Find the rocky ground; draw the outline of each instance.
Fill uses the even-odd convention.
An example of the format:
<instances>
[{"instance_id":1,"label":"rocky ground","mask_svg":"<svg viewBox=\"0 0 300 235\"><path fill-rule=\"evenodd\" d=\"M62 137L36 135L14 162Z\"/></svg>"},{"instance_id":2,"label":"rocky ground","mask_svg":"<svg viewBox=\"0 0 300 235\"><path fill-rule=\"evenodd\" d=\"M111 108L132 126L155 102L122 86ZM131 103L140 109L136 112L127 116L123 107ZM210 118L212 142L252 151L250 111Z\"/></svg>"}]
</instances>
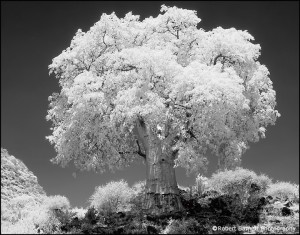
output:
<instances>
[{"instance_id":1,"label":"rocky ground","mask_svg":"<svg viewBox=\"0 0 300 235\"><path fill-rule=\"evenodd\" d=\"M299 204L289 202L283 203L276 203L277 199L262 197L253 198L245 205L238 203L238 196L219 195L215 192L207 192L206 194L189 198L186 192L181 191L182 201L186 209L182 212L164 214L157 216L149 215L143 210L136 208L128 212L121 212L108 215L97 214L96 210L90 208L83 220L75 217L64 224L61 228L62 232L69 233L100 234L182 234L211 234L228 233L233 234L264 233L288 233L295 234L299 233ZM290 227L289 231L283 230ZM277 231L271 230L276 228Z\"/></svg>"}]
</instances>

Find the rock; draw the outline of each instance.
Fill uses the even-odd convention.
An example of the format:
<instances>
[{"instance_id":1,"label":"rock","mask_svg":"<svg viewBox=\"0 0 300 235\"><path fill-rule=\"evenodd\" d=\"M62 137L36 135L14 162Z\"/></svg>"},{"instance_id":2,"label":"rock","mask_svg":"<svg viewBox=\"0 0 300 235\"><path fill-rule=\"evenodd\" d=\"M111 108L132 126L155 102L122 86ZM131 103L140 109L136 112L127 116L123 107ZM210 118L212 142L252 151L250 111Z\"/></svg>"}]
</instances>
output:
<instances>
[{"instance_id":1,"label":"rock","mask_svg":"<svg viewBox=\"0 0 300 235\"><path fill-rule=\"evenodd\" d=\"M192 213L190 214L194 214L199 212L203 209L202 208L200 204L196 199L194 199L186 200L182 199L182 204L187 212Z\"/></svg>"},{"instance_id":2,"label":"rock","mask_svg":"<svg viewBox=\"0 0 300 235\"><path fill-rule=\"evenodd\" d=\"M275 223L281 223L281 221L277 219L273 219L275 220L270 220L270 222Z\"/></svg>"},{"instance_id":3,"label":"rock","mask_svg":"<svg viewBox=\"0 0 300 235\"><path fill-rule=\"evenodd\" d=\"M118 228L114 231L114 234L124 234L124 228L122 227Z\"/></svg>"},{"instance_id":4,"label":"rock","mask_svg":"<svg viewBox=\"0 0 300 235\"><path fill-rule=\"evenodd\" d=\"M228 195L221 195L221 196L214 198L213 197L210 203L210 208L214 210L217 213L221 215L227 216L231 216L232 213L231 213L229 205L232 203L233 198Z\"/></svg>"},{"instance_id":5,"label":"rock","mask_svg":"<svg viewBox=\"0 0 300 235\"><path fill-rule=\"evenodd\" d=\"M220 196L220 193L215 190L209 190L205 191L202 195L202 197L212 197L210 198Z\"/></svg>"},{"instance_id":6,"label":"rock","mask_svg":"<svg viewBox=\"0 0 300 235\"><path fill-rule=\"evenodd\" d=\"M285 207L290 207L294 204L292 202L288 201L287 200L284 204Z\"/></svg>"},{"instance_id":7,"label":"rock","mask_svg":"<svg viewBox=\"0 0 300 235\"><path fill-rule=\"evenodd\" d=\"M81 224L78 218L79 217L74 217L71 222L70 225L71 227L80 228L81 226Z\"/></svg>"},{"instance_id":8,"label":"rock","mask_svg":"<svg viewBox=\"0 0 300 235\"><path fill-rule=\"evenodd\" d=\"M290 210L288 207L284 207L281 209L282 215L283 216L288 216L292 214L291 208Z\"/></svg>"},{"instance_id":9,"label":"rock","mask_svg":"<svg viewBox=\"0 0 300 235\"><path fill-rule=\"evenodd\" d=\"M260 209L263 205L264 206L267 205L268 201L265 197L261 197L260 199L259 197L259 205L258 205Z\"/></svg>"},{"instance_id":10,"label":"rock","mask_svg":"<svg viewBox=\"0 0 300 235\"><path fill-rule=\"evenodd\" d=\"M274 206L280 206L282 203L280 201L276 201L272 204L274 204Z\"/></svg>"},{"instance_id":11,"label":"rock","mask_svg":"<svg viewBox=\"0 0 300 235\"><path fill-rule=\"evenodd\" d=\"M155 227L151 226L150 227L148 224L147 229L148 234L158 234L157 229Z\"/></svg>"},{"instance_id":12,"label":"rock","mask_svg":"<svg viewBox=\"0 0 300 235\"><path fill-rule=\"evenodd\" d=\"M123 218L127 215L123 212L117 212L118 217L121 218Z\"/></svg>"},{"instance_id":13,"label":"rock","mask_svg":"<svg viewBox=\"0 0 300 235\"><path fill-rule=\"evenodd\" d=\"M1 205L5 205L7 203L12 199L22 195L26 195L31 196L35 198L40 198L47 195L43 189L38 183L37 177L30 171L22 161L10 155L6 149L1 148Z\"/></svg>"}]
</instances>

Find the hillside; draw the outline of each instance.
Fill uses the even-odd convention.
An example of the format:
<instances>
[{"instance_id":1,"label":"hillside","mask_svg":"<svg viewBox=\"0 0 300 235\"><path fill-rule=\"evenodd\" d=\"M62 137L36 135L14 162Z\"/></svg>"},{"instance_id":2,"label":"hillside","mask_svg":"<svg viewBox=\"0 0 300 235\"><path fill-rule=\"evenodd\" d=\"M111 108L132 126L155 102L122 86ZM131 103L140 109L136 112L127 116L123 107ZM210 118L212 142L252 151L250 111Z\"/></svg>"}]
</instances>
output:
<instances>
[{"instance_id":1,"label":"hillside","mask_svg":"<svg viewBox=\"0 0 300 235\"><path fill-rule=\"evenodd\" d=\"M42 195L46 195L46 194L42 187L38 183L37 177L30 171L22 161L9 154L6 149L1 148L1 204L8 202L11 199L23 195L36 196L38 197Z\"/></svg>"}]
</instances>

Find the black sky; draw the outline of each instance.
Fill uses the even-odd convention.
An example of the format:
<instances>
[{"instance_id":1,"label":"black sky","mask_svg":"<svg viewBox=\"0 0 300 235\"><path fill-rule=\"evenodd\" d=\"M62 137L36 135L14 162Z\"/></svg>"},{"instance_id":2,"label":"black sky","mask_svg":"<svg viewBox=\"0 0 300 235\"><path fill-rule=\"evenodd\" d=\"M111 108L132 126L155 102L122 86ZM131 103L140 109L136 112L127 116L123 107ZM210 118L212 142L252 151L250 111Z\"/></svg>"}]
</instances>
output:
<instances>
[{"instance_id":1,"label":"black sky","mask_svg":"<svg viewBox=\"0 0 300 235\"><path fill-rule=\"evenodd\" d=\"M288 181L299 183L299 2L279 1L257 2L202 2L198 1L158 2L111 1L95 2L17 2L1 1L1 146L7 149L9 153L22 160L37 177L48 195L54 195L58 194L67 196L73 206L85 206L88 198L93 192L95 186L123 178L130 183L145 179L145 165L138 163L127 169L114 173L96 174L92 172L79 172L76 178L72 177L73 167L63 168L48 162L55 154L54 149L45 138L50 132L50 123L45 120L48 107L48 96L59 91L58 81L48 74L48 66L54 57L58 55L69 46L72 38L79 27L85 32L99 20L102 13L109 13L115 12L118 17L123 17L129 10L143 18L158 15L161 4L196 10L201 20L199 26L207 31L219 26L226 28L234 27L242 30L246 30L255 37L255 43L259 43L262 49L259 61L267 66L277 94L278 109L282 116L278 120L276 125L267 128L266 138L257 143L253 144L243 157L243 167L251 169L258 173L265 173L275 180ZM194 177L186 177L183 169L177 169L177 179L180 185L187 185L193 183ZM216 168L216 159L212 157L208 173L209 176Z\"/></svg>"}]
</instances>

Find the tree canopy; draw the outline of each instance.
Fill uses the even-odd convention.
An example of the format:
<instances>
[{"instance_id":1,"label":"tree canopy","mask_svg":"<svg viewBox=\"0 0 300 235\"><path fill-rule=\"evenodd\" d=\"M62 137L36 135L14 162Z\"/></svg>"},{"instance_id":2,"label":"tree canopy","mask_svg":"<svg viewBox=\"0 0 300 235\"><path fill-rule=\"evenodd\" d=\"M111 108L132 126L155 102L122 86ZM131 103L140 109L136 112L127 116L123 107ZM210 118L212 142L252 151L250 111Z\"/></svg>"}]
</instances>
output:
<instances>
[{"instance_id":1,"label":"tree canopy","mask_svg":"<svg viewBox=\"0 0 300 235\"><path fill-rule=\"evenodd\" d=\"M151 17L141 20L130 12L120 19L113 13L109 15L105 14L86 33L79 29L73 38L70 46L54 59L49 67L50 73L54 73L59 80L61 91L49 97L50 105L47 118L53 122L52 134L46 138L56 147L57 155L52 161L63 166L72 161L79 169L93 169L101 172L107 169L113 170L126 166L138 158L145 158L145 147L135 134L136 121L140 119L160 140L163 150L176 152L175 164L186 168L189 172L198 171L206 165L208 150L216 155L225 154L227 167L238 163L242 154L248 147L250 142L255 142L265 137L266 127L274 124L279 114L276 108L276 95L266 66L259 63L260 45L252 43L254 39L249 32L233 28L225 29L220 27L207 31L197 27L200 20L195 11L162 5L160 14L156 18Z\"/></svg>"}]
</instances>

